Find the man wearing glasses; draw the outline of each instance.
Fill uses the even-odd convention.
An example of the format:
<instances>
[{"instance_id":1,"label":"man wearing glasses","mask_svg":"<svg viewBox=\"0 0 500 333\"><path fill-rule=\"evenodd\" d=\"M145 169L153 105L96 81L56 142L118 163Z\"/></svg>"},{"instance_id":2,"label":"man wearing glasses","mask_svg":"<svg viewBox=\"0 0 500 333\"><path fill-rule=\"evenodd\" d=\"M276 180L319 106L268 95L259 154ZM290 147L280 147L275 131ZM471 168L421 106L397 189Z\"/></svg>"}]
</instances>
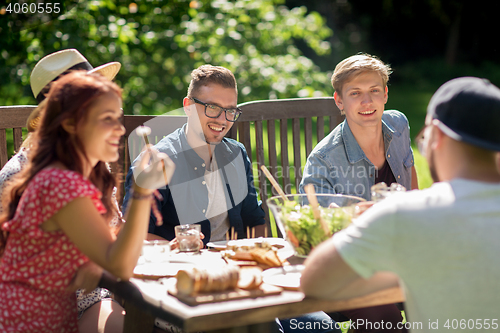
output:
<instances>
[{"instance_id":1,"label":"man wearing glasses","mask_svg":"<svg viewBox=\"0 0 500 333\"><path fill-rule=\"evenodd\" d=\"M500 327L498 312L498 295L500 291L500 265L498 261L500 230L500 174L497 169L500 146L500 89L486 80L472 77L463 77L449 81L439 88L430 101L427 109L426 126L419 140L421 153L426 157L435 183L428 189L403 193L389 197L371 207L349 226L315 249L306 260L301 282L301 286L306 295L331 299L358 296L392 286L402 285L406 296L406 312L410 330L426 332L465 331L469 332L498 331Z\"/></svg>"},{"instance_id":2,"label":"man wearing glasses","mask_svg":"<svg viewBox=\"0 0 500 333\"><path fill-rule=\"evenodd\" d=\"M237 107L237 89L235 77L229 70L223 67L204 65L192 71L192 77L187 94L183 101L184 110L188 118L187 124L161 140L154 148L167 154L177 166L169 186L159 190L163 200L157 202L163 217L163 225L157 227L154 213L151 217L148 239L162 239L173 240L175 236L174 225L199 223L204 237L204 242L226 240L226 232L234 230L234 234L241 238L245 237L247 228L255 228L256 236L263 236L265 226L264 213L255 191L251 164L244 147L241 143L225 137L242 112ZM131 194L129 190L132 184L132 167L126 178L126 194L124 200L125 208ZM174 248L178 246L176 240L170 244Z\"/></svg>"},{"instance_id":3,"label":"man wearing glasses","mask_svg":"<svg viewBox=\"0 0 500 333\"><path fill-rule=\"evenodd\" d=\"M171 249L178 246L174 230L175 225L199 223L204 237L203 242L226 240L226 233L234 228L234 233L239 238L245 238L247 227L254 228L256 237L264 236L265 214L255 191L251 164L244 147L241 143L225 137L242 112L237 107L237 90L236 81L232 72L223 67L208 65L204 65L192 71L187 95L183 101L184 110L188 118L187 124L161 140L154 148L167 154L177 166L168 187L159 190L163 200L157 202L164 220L161 226L156 226L156 218L151 214L148 239L163 239L172 240ZM295 319L298 323L328 323L327 327L308 331L312 333L340 333L340 329L335 329L335 322L322 311L305 315ZM123 204L125 209L131 193L133 170L132 166L126 178L126 193ZM276 330L280 332L303 332L299 329L293 330L287 321L277 321ZM156 318L156 325L168 331L178 330L171 324Z\"/></svg>"}]
</instances>

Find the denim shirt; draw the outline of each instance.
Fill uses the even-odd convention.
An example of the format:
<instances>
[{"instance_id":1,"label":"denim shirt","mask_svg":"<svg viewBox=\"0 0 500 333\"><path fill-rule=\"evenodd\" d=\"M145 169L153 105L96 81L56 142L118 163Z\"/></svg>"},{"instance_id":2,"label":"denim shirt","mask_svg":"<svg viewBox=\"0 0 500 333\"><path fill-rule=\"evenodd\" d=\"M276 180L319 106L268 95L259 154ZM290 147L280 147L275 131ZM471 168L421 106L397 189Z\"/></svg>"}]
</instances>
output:
<instances>
[{"instance_id":1,"label":"denim shirt","mask_svg":"<svg viewBox=\"0 0 500 333\"><path fill-rule=\"evenodd\" d=\"M307 184L313 184L317 193L334 193L359 196L371 201L371 188L374 184L377 170L366 156L353 135L346 120L341 123L316 146L307 159L299 189L300 193L304 193L303 187ZM408 120L403 113L395 110L388 110L383 112L382 121L382 130L384 142L386 159L398 183L404 186L407 190L411 190L411 169L414 164L413 152L410 144Z\"/></svg>"},{"instance_id":2,"label":"denim shirt","mask_svg":"<svg viewBox=\"0 0 500 333\"><path fill-rule=\"evenodd\" d=\"M155 216L151 213L150 218L149 233L155 234L169 240L175 238L174 225L199 223L205 236L204 241L205 245L210 239L211 231L210 221L205 216L209 201L209 195L204 177L206 168L203 160L191 147L187 141L185 132L186 124L184 126L164 138L154 146L157 150L167 154L177 166L168 186L158 189L163 199L157 202L164 221L161 226L157 226ZM255 190L251 164L243 145L235 140L224 138L221 143L217 145L213 153L216 159L221 178L225 183L225 199L228 210L228 217L230 224L235 230L239 238L243 238L246 233L246 226L252 227L265 224L264 218L265 214L261 206L261 202L257 200L257 195ZM124 212L130 198L134 167L132 166L127 175L125 185L126 192L123 205Z\"/></svg>"}]
</instances>

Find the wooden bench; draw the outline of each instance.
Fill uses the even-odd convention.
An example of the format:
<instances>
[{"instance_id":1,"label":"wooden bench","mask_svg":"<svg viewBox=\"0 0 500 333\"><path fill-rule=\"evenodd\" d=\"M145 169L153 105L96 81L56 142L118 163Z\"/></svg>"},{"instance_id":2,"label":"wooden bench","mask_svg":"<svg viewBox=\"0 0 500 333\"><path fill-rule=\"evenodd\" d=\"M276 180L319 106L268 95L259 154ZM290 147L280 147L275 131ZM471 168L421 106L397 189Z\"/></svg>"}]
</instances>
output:
<instances>
[{"instance_id":1,"label":"wooden bench","mask_svg":"<svg viewBox=\"0 0 500 333\"><path fill-rule=\"evenodd\" d=\"M227 136L243 143L252 161L257 190L265 211L267 225L270 226L270 216L266 201L270 196L278 194L271 187L265 176L260 169L260 165L265 165L287 194L295 193L301 180L303 166L307 157L317 143L336 126L343 120L332 96L322 98L306 98L254 101L238 105L243 111L242 115L229 132ZM160 116L130 115L124 115L124 124L126 131L124 138L119 160L113 168L116 172L127 173L131 160L139 153L143 143L130 135L137 127L144 124L152 128L152 133L149 137L152 143L158 142L164 135L168 134L186 122L186 116L176 116L164 115ZM0 110L0 167L4 165L10 157L8 153L6 129L13 129L13 137L11 141L16 152L22 143L21 128L25 127L27 117L35 106L2 106Z\"/></svg>"},{"instance_id":2,"label":"wooden bench","mask_svg":"<svg viewBox=\"0 0 500 333\"><path fill-rule=\"evenodd\" d=\"M22 144L23 140L22 135L22 129L26 127L26 122L28 117L36 106L0 106L0 168L2 168L12 156L12 151L17 152ZM12 136L8 139L8 133ZM12 143L9 146L8 143Z\"/></svg>"}]
</instances>

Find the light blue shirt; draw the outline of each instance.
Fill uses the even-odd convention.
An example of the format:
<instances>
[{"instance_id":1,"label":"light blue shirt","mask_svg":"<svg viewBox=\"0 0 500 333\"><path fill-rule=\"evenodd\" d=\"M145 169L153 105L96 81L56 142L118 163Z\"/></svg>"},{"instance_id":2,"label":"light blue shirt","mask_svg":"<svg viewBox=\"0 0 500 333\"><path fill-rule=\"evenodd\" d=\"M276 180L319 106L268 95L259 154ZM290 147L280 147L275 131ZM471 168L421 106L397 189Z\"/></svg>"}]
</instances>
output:
<instances>
[{"instance_id":1,"label":"light blue shirt","mask_svg":"<svg viewBox=\"0 0 500 333\"><path fill-rule=\"evenodd\" d=\"M303 187L307 184L313 184L317 193L327 193L353 195L371 200L370 188L374 185L377 171L375 167L366 156L353 135L346 120L341 123L316 146L307 159L299 189L300 193L304 193ZM414 159L409 136L409 125L406 116L401 112L394 110L386 110L382 117L382 130L385 148L385 157L398 183L402 185L407 189L411 190L411 169L414 164Z\"/></svg>"}]
</instances>

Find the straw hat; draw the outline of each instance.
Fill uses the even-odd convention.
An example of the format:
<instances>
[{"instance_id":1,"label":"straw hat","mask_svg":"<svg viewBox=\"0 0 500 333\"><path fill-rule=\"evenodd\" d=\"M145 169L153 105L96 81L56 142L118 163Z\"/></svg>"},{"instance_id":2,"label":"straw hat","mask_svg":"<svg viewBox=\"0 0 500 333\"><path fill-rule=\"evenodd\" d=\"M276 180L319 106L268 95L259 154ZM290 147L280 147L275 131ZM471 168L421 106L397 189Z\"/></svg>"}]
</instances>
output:
<instances>
[{"instance_id":1,"label":"straw hat","mask_svg":"<svg viewBox=\"0 0 500 333\"><path fill-rule=\"evenodd\" d=\"M97 72L111 80L112 81L122 66L119 62L111 62L94 68L82 54L75 49L66 49L48 55L41 59L35 66L31 74L30 83L33 93L40 105L32 111L27 121L27 127L29 132L35 131L39 121L40 110L44 107L42 104L45 98L44 94L48 91L44 89L48 84L56 80L62 75L71 70L86 70L90 73Z\"/></svg>"},{"instance_id":2,"label":"straw hat","mask_svg":"<svg viewBox=\"0 0 500 333\"><path fill-rule=\"evenodd\" d=\"M82 54L75 49L66 49L48 55L41 59L35 66L31 74L30 82L33 93L39 103L45 96L39 96L45 86L58 78L62 74L70 70L86 70L90 73L97 72L111 80L114 78L120 69L121 65L119 62L111 62L94 68Z\"/></svg>"}]
</instances>

